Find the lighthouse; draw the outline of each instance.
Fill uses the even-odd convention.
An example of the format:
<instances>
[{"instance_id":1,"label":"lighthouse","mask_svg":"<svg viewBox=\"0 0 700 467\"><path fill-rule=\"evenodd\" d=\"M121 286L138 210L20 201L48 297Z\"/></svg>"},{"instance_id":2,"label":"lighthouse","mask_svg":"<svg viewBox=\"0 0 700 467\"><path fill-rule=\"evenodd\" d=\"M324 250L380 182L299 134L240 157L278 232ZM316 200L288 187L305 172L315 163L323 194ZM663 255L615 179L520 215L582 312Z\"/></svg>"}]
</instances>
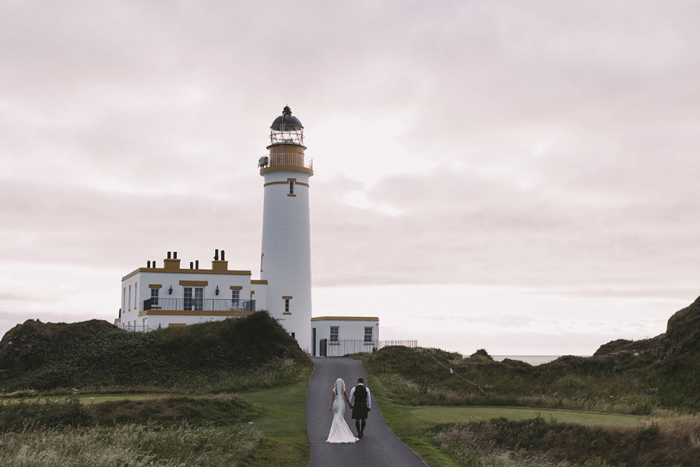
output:
<instances>
[{"instance_id":1,"label":"lighthouse","mask_svg":"<svg viewBox=\"0 0 700 467\"><path fill-rule=\"evenodd\" d=\"M297 341L301 349L313 356L341 356L353 353L370 352L379 348L379 318L364 316L328 316L312 317L310 243L309 181L313 173L312 160L305 155L304 127L288 106L284 108L282 114L274 120L270 128L270 143L267 147L268 153L258 159L259 171L264 180L263 232L259 279L253 279L251 270L230 269L223 250L215 249L211 269L200 268L199 260L189 261L189 268L183 267L176 251L169 251L160 268L155 261L149 261L121 278L121 308L114 324L125 330L145 332L161 328L180 327L252 315L258 310L267 310ZM406 345L417 345L416 341L404 341Z\"/></svg>"},{"instance_id":2,"label":"lighthouse","mask_svg":"<svg viewBox=\"0 0 700 467\"><path fill-rule=\"evenodd\" d=\"M312 310L311 287L309 184L313 171L312 160L305 155L304 128L299 119L292 115L291 108L285 106L282 115L274 120L270 128L270 143L267 147L268 153L259 159L260 174L264 179L264 199L262 245L260 268L260 281L267 284L266 304L270 315L279 320L283 326L298 342L302 350L309 352L311 345L311 324Z\"/></svg>"}]
</instances>

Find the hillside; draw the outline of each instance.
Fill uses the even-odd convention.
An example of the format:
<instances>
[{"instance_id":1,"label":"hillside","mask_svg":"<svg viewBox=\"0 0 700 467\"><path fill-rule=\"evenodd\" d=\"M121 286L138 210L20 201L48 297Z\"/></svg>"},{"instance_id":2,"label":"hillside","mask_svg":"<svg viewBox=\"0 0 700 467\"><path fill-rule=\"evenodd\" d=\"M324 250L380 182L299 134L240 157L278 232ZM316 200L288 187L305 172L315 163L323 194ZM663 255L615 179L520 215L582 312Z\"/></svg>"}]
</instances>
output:
<instances>
[{"instance_id":1,"label":"hillside","mask_svg":"<svg viewBox=\"0 0 700 467\"><path fill-rule=\"evenodd\" d=\"M549 363L534 367L525 363L506 359L502 362L492 361L484 350L466 358L435 349L410 349L403 347L387 347L364 359L369 372L380 377L388 386L399 402L412 405L518 405L581 408L589 410L608 410L641 414L650 413L655 407L674 408L696 411L700 409L700 331L700 297L693 304L675 313L669 320L666 333L654 338L636 341L616 340L604 345L590 358L566 356Z\"/></svg>"},{"instance_id":2,"label":"hillside","mask_svg":"<svg viewBox=\"0 0 700 467\"><path fill-rule=\"evenodd\" d=\"M272 318L265 312L259 312L247 317L200 324L186 327L162 329L147 333L130 332L121 330L105 321L94 320L69 324L46 323L30 320L8 331L0 342L0 391L5 392L30 389L44 391L62 388L159 388L165 390L199 391L220 388L262 366L292 368L311 364L294 339Z\"/></svg>"}]
</instances>

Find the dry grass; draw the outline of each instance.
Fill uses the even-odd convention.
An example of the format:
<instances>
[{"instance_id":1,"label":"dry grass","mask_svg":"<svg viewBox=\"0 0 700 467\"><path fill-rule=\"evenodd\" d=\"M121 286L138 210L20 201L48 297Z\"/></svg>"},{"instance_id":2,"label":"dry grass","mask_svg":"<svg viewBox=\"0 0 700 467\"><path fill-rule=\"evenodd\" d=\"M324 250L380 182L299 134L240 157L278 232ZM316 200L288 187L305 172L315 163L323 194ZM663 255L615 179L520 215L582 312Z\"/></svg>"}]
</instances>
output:
<instances>
[{"instance_id":1,"label":"dry grass","mask_svg":"<svg viewBox=\"0 0 700 467\"><path fill-rule=\"evenodd\" d=\"M682 416L670 417L656 419L655 421L658 425L661 433L667 438L673 439L682 446L687 441L687 447L691 449L700 449L700 415L686 415Z\"/></svg>"},{"instance_id":2,"label":"dry grass","mask_svg":"<svg viewBox=\"0 0 700 467\"><path fill-rule=\"evenodd\" d=\"M508 421L504 419L494 419L490 421L474 420L456 424L439 426L432 430L434 443L464 466L469 467L504 466L554 466L583 465L597 467L673 467L693 467L698 465L697 460L700 456L700 418L695 415L662 419L646 427L629 428L617 427L587 427L538 419L519 421Z\"/></svg>"},{"instance_id":3,"label":"dry grass","mask_svg":"<svg viewBox=\"0 0 700 467\"><path fill-rule=\"evenodd\" d=\"M1 457L2 465L17 467L43 467L53 465L65 467L113 467L118 466L141 467L178 467L183 466L218 467L239 465L253 453L262 437L259 431L245 427L240 427L225 432L211 427L189 427L185 425L167 428L139 425L123 425L114 428L100 427L76 430L53 429L39 432L7 433L0 434Z\"/></svg>"}]
</instances>

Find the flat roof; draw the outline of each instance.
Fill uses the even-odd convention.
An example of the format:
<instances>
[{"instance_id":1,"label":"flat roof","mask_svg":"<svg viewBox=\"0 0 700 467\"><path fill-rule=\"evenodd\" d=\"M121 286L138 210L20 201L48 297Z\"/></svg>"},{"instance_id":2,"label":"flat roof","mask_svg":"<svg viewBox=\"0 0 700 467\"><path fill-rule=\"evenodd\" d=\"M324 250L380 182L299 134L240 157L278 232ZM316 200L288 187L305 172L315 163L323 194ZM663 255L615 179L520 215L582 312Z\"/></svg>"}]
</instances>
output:
<instances>
[{"instance_id":1,"label":"flat roof","mask_svg":"<svg viewBox=\"0 0 700 467\"><path fill-rule=\"evenodd\" d=\"M141 267L122 277L122 281L123 281L139 273L182 274L199 274L222 275L245 275L250 276L253 274L248 270L222 270L220 271L208 269L176 269L154 268Z\"/></svg>"},{"instance_id":2,"label":"flat roof","mask_svg":"<svg viewBox=\"0 0 700 467\"><path fill-rule=\"evenodd\" d=\"M325 320L334 321L379 321L379 317L359 317L337 316L328 316L324 317L312 317L310 321L321 321Z\"/></svg>"}]
</instances>

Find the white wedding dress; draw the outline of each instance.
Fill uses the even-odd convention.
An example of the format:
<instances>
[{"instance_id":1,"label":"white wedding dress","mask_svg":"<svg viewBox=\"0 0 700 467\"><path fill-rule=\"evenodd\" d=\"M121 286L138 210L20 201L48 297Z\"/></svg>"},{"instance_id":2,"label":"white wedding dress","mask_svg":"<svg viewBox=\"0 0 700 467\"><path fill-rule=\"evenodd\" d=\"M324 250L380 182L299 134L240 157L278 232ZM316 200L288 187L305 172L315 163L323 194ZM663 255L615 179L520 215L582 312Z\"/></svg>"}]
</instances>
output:
<instances>
[{"instance_id":1,"label":"white wedding dress","mask_svg":"<svg viewBox=\"0 0 700 467\"><path fill-rule=\"evenodd\" d=\"M345 398L344 393L345 389L343 380L339 378L336 383L332 393L335 395L332 407L333 415L333 421L327 441L329 443L353 443L358 441L348 426L344 418L345 408Z\"/></svg>"}]
</instances>

